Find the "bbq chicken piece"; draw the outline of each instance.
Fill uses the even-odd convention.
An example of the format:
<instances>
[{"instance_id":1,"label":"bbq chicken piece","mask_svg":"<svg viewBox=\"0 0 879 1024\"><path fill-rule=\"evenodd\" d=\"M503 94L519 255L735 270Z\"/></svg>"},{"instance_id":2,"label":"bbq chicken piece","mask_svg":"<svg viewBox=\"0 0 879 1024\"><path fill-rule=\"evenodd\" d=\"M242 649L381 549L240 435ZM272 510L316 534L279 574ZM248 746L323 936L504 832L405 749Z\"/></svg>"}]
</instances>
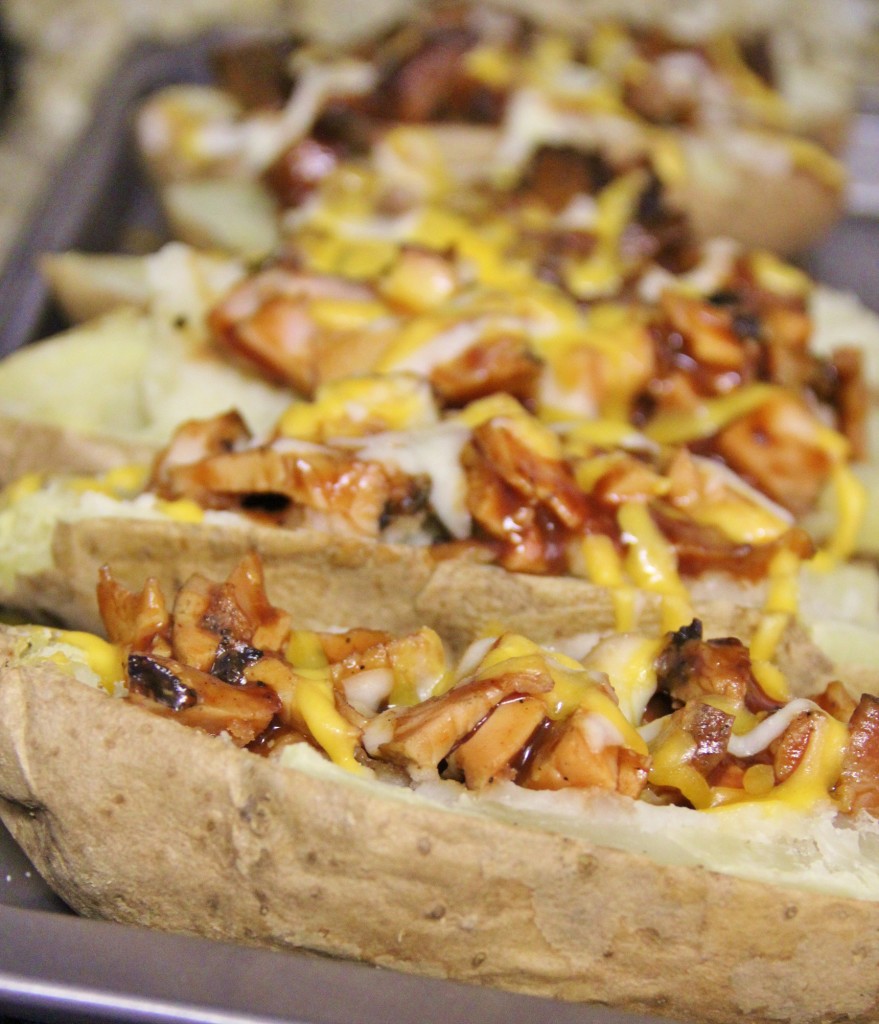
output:
<instances>
[{"instance_id":1,"label":"bbq chicken piece","mask_svg":"<svg viewBox=\"0 0 879 1024\"><path fill-rule=\"evenodd\" d=\"M247 664L266 650L281 650L290 632L289 615L274 608L266 597L261 563L254 553L243 559L224 583L213 583L199 573L191 576L179 590L173 606L172 644L175 658L202 671L219 675L229 682L237 681Z\"/></svg>"},{"instance_id":2,"label":"bbq chicken piece","mask_svg":"<svg viewBox=\"0 0 879 1024\"><path fill-rule=\"evenodd\" d=\"M551 724L545 736L541 737L517 780L523 787L532 789L597 788L635 798L639 797L647 782L649 761L648 755L634 750L623 742L623 737L597 713L579 707L566 719Z\"/></svg>"},{"instance_id":3,"label":"bbq chicken piece","mask_svg":"<svg viewBox=\"0 0 879 1024\"><path fill-rule=\"evenodd\" d=\"M227 734L237 746L246 746L263 733L282 706L278 694L270 687L258 684L229 684L208 673L170 659L147 655L133 654L128 657L127 672L130 700L156 714L173 717L183 724L200 729L213 735Z\"/></svg>"},{"instance_id":4,"label":"bbq chicken piece","mask_svg":"<svg viewBox=\"0 0 879 1024\"><path fill-rule=\"evenodd\" d=\"M515 695L498 704L483 723L449 755L448 763L453 772L462 776L468 788L479 789L501 780L516 781L518 772L517 763L541 725L548 722L545 703L537 698L524 695Z\"/></svg>"},{"instance_id":5,"label":"bbq chicken piece","mask_svg":"<svg viewBox=\"0 0 879 1024\"><path fill-rule=\"evenodd\" d=\"M500 392L510 394L524 402L535 398L542 365L523 338L510 335L502 335L486 339L473 346L456 358L434 367L430 375L430 383L443 407L460 407L480 398Z\"/></svg>"},{"instance_id":6,"label":"bbq chicken piece","mask_svg":"<svg viewBox=\"0 0 879 1024\"><path fill-rule=\"evenodd\" d=\"M852 714L850 722L850 740L834 796L846 813L865 811L879 818L879 697L864 693Z\"/></svg>"},{"instance_id":7,"label":"bbq chicken piece","mask_svg":"<svg viewBox=\"0 0 879 1024\"><path fill-rule=\"evenodd\" d=\"M299 394L311 395L320 382L319 347L341 337L349 337L352 333L337 316L327 315L332 303L337 314L366 304L371 308L377 304L372 288L336 276L304 273L281 266L274 266L249 277L237 285L209 314L208 325L216 341L255 365L273 379L288 385Z\"/></svg>"},{"instance_id":8,"label":"bbq chicken piece","mask_svg":"<svg viewBox=\"0 0 879 1024\"><path fill-rule=\"evenodd\" d=\"M105 565L100 569L97 595L100 614L110 641L130 651L149 652L167 656L171 654L170 638L171 620L164 596L156 578L149 578L140 592L134 593L118 583Z\"/></svg>"},{"instance_id":9,"label":"bbq chicken piece","mask_svg":"<svg viewBox=\"0 0 879 1024\"><path fill-rule=\"evenodd\" d=\"M712 445L729 466L756 485L760 491L798 516L803 515L812 508L829 479L836 460L826 441L827 429L815 415L794 395L781 395L736 420L716 435Z\"/></svg>"},{"instance_id":10,"label":"bbq chicken piece","mask_svg":"<svg viewBox=\"0 0 879 1024\"><path fill-rule=\"evenodd\" d=\"M173 476L178 467L186 467L217 455L235 450L247 444L251 439L251 434L242 416L236 410L210 418L186 421L176 429L168 444L155 458L147 487L151 490L170 493L173 489Z\"/></svg>"},{"instance_id":11,"label":"bbq chicken piece","mask_svg":"<svg viewBox=\"0 0 879 1024\"><path fill-rule=\"evenodd\" d=\"M188 497L202 508L245 511L285 526L301 526L373 537L378 536L387 509L418 510L424 501L421 484L400 472L363 460L347 452L281 440L277 444L222 452L184 463L174 456L178 448L176 437L154 468L151 488L161 498L175 500ZM198 430L198 425L188 424L183 431Z\"/></svg>"},{"instance_id":12,"label":"bbq chicken piece","mask_svg":"<svg viewBox=\"0 0 879 1024\"><path fill-rule=\"evenodd\" d=\"M700 809L711 806L713 800L710 786L718 784L730 785L733 780L741 789L741 772L728 755L728 747L733 727L735 715L698 699L693 699L663 720L659 736L651 746L652 760L649 773L649 783L658 796L669 796L675 803L681 798L694 807Z\"/></svg>"},{"instance_id":13,"label":"bbq chicken piece","mask_svg":"<svg viewBox=\"0 0 879 1024\"><path fill-rule=\"evenodd\" d=\"M371 721L363 733L363 745L372 756L403 766L415 777L429 777L435 774L439 765L504 701L514 696L528 696L551 691L553 682L548 669L531 667L523 671L511 671L485 679L478 678L462 683L442 695L431 698L413 707L389 709Z\"/></svg>"},{"instance_id":14,"label":"bbq chicken piece","mask_svg":"<svg viewBox=\"0 0 879 1024\"><path fill-rule=\"evenodd\" d=\"M462 458L468 485L467 499L469 512L484 531L502 544L500 563L510 570L532 572L565 571L567 566L567 544L573 532L582 529L592 512L589 498L578 486L570 467L550 450L542 450L526 441L514 421L496 418L476 428Z\"/></svg>"},{"instance_id":15,"label":"bbq chicken piece","mask_svg":"<svg viewBox=\"0 0 879 1024\"><path fill-rule=\"evenodd\" d=\"M668 635L668 643L656 660L657 688L668 693L675 704L681 705L708 695L717 695L730 698L753 713L775 710L783 704L771 698L764 692L752 671L750 654L747 647L737 638L703 640L701 621L695 620L690 624Z\"/></svg>"}]
</instances>

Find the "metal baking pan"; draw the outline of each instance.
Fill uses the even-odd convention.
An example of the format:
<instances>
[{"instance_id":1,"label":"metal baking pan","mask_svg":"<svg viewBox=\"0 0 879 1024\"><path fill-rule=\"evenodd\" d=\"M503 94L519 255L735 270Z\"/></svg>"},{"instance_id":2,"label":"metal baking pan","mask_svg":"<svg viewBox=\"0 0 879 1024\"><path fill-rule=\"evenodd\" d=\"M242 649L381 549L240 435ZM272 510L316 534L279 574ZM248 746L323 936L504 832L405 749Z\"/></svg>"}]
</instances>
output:
<instances>
[{"instance_id":1,"label":"metal baking pan","mask_svg":"<svg viewBox=\"0 0 879 1024\"><path fill-rule=\"evenodd\" d=\"M229 1024L271 1022L293 1024L513 1024L663 1024L659 1019L424 978L305 954L271 952L78 918L51 892L0 825L0 1016L43 1022L162 1022L166 1024ZM228 36L221 33L178 45L142 44L130 53L98 100L93 123L69 155L45 201L13 249L0 279L0 356L65 326L37 270L38 255L52 250L131 251L150 239L157 245L167 237L161 214L135 155L131 118L138 104L149 92L170 83L210 81L210 50ZM836 286L856 291L879 311L879 199L873 169L879 165L879 120L860 121L853 150L858 202L821 249L803 259L809 270Z\"/></svg>"}]
</instances>

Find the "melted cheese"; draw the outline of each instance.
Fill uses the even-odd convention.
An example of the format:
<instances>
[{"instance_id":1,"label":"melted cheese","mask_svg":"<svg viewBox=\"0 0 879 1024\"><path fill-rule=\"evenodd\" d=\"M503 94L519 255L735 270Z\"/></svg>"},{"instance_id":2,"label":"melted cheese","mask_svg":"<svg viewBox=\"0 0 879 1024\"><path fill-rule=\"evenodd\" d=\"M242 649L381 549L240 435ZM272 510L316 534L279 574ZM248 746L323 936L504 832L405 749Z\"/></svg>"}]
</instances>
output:
<instances>
[{"instance_id":1,"label":"melted cheese","mask_svg":"<svg viewBox=\"0 0 879 1024\"><path fill-rule=\"evenodd\" d=\"M28 472L5 486L0 494L0 503L4 507L10 507L39 492L43 487L45 480L45 474L38 472Z\"/></svg>"},{"instance_id":2,"label":"melted cheese","mask_svg":"<svg viewBox=\"0 0 879 1024\"><path fill-rule=\"evenodd\" d=\"M619 287L625 268L619 254L619 243L623 230L632 220L645 184L645 176L640 170L617 178L602 190L595 201L597 209L594 227L597 242L595 251L587 257L570 265L564 272L565 283L574 295L581 299L590 299L614 293Z\"/></svg>"},{"instance_id":3,"label":"melted cheese","mask_svg":"<svg viewBox=\"0 0 879 1024\"><path fill-rule=\"evenodd\" d=\"M405 705L410 706L447 691L454 683L454 677L449 668L443 643L438 634L428 627L424 627L416 633L393 646L392 655L393 685L387 701L392 706Z\"/></svg>"},{"instance_id":4,"label":"melted cheese","mask_svg":"<svg viewBox=\"0 0 879 1024\"><path fill-rule=\"evenodd\" d=\"M603 640L583 659L585 668L606 674L619 701L619 709L630 725L636 726L640 724L649 701L656 689L656 679L655 660L665 644L664 638L655 639L631 633L622 633Z\"/></svg>"},{"instance_id":5,"label":"melted cheese","mask_svg":"<svg viewBox=\"0 0 879 1024\"><path fill-rule=\"evenodd\" d=\"M755 250L747 256L748 265L761 286L779 296L795 298L803 298L811 294L812 282L808 275L790 264L783 261L776 255L766 250Z\"/></svg>"},{"instance_id":6,"label":"melted cheese","mask_svg":"<svg viewBox=\"0 0 879 1024\"><path fill-rule=\"evenodd\" d=\"M736 757L749 758L764 750L773 742L780 737L795 718L804 711L819 711L818 707L811 701L804 698L800 698L791 701L782 708L767 717L745 734L731 736L728 746L729 753Z\"/></svg>"},{"instance_id":7,"label":"melted cheese","mask_svg":"<svg viewBox=\"0 0 879 1024\"><path fill-rule=\"evenodd\" d=\"M696 810L708 810L714 801L712 790L705 778L690 762L695 749L695 740L682 730L673 730L670 735L660 734L660 740L655 746L651 746L652 760L648 775L649 782L658 787L667 787L679 790Z\"/></svg>"},{"instance_id":8,"label":"melted cheese","mask_svg":"<svg viewBox=\"0 0 879 1024\"><path fill-rule=\"evenodd\" d=\"M549 673L553 682L552 691L540 695L547 707L547 714L554 719L565 719L580 709L603 720L619 738L619 742L642 754L647 754L646 744L624 715L618 705L600 684L594 672L584 668L583 664L559 652L549 652L530 640L517 634L505 634L496 640L482 658L472 678L484 680L514 672Z\"/></svg>"},{"instance_id":9,"label":"melted cheese","mask_svg":"<svg viewBox=\"0 0 879 1024\"><path fill-rule=\"evenodd\" d=\"M205 510L192 499L184 498L170 500L156 499L155 508L165 516L177 522L186 523L199 523L204 520Z\"/></svg>"},{"instance_id":10,"label":"melted cheese","mask_svg":"<svg viewBox=\"0 0 879 1024\"><path fill-rule=\"evenodd\" d=\"M736 390L727 395L703 401L691 411L673 410L660 412L645 428L645 434L658 444L673 445L684 444L697 439L710 437L732 421L751 412L782 392L777 386L762 383L750 385Z\"/></svg>"},{"instance_id":11,"label":"melted cheese","mask_svg":"<svg viewBox=\"0 0 879 1024\"><path fill-rule=\"evenodd\" d=\"M830 792L838 779L849 740L848 727L813 705L809 708L797 707L797 711L788 711L789 705L766 721L771 722L779 715L783 715L777 727L774 723L766 727L766 735L771 737L777 728L781 731L796 714L806 710L813 715L813 730L801 759L789 776L779 784L755 794L742 790L717 788L714 795L715 807L722 809L748 800L771 804L776 803L795 810L806 811L828 800ZM754 742L759 742L761 735Z\"/></svg>"},{"instance_id":12,"label":"melted cheese","mask_svg":"<svg viewBox=\"0 0 879 1024\"><path fill-rule=\"evenodd\" d=\"M587 578L594 583L609 590L614 604L616 628L621 634L630 630L635 626L637 593L634 587L627 583L623 571L622 561L610 537L600 534L589 534L582 539L581 547Z\"/></svg>"},{"instance_id":13,"label":"melted cheese","mask_svg":"<svg viewBox=\"0 0 879 1024\"><path fill-rule=\"evenodd\" d=\"M715 527L734 542L745 544L766 544L779 538L793 526L793 518L787 510L778 505L725 466L708 458L693 457L691 463L699 475L701 487L692 495L688 494L682 506L689 517L699 524Z\"/></svg>"},{"instance_id":14,"label":"melted cheese","mask_svg":"<svg viewBox=\"0 0 879 1024\"><path fill-rule=\"evenodd\" d=\"M365 438L357 452L364 459L398 467L409 476L425 475L431 481L430 502L435 513L454 538L467 538L471 533L471 519L466 504L466 482L460 458L462 449L469 439L470 433L467 427L451 420L435 427L377 434Z\"/></svg>"},{"instance_id":15,"label":"melted cheese","mask_svg":"<svg viewBox=\"0 0 879 1024\"><path fill-rule=\"evenodd\" d=\"M856 551L859 533L867 508L867 490L849 466L837 463L832 470L831 479L836 508L836 522L830 538L823 548L813 557L809 564L811 568L820 571L829 571L839 564L845 561Z\"/></svg>"},{"instance_id":16,"label":"melted cheese","mask_svg":"<svg viewBox=\"0 0 879 1024\"><path fill-rule=\"evenodd\" d=\"M464 60L464 67L468 74L492 88L504 90L511 86L515 78L516 66L510 54L498 46L486 44L474 48L467 53Z\"/></svg>"},{"instance_id":17,"label":"melted cheese","mask_svg":"<svg viewBox=\"0 0 879 1024\"><path fill-rule=\"evenodd\" d=\"M845 165L835 158L825 149L807 139L789 136L781 140L788 151L796 168L808 172L823 185L833 191L839 191L846 185L847 175Z\"/></svg>"},{"instance_id":18,"label":"melted cheese","mask_svg":"<svg viewBox=\"0 0 879 1024\"><path fill-rule=\"evenodd\" d=\"M709 55L733 87L746 106L760 122L769 127L780 129L790 126L793 115L784 97L775 89L764 81L747 63L736 40L730 35L719 35L712 39L708 45Z\"/></svg>"},{"instance_id":19,"label":"melted cheese","mask_svg":"<svg viewBox=\"0 0 879 1024\"><path fill-rule=\"evenodd\" d=\"M627 549L625 562L629 575L638 587L663 596L663 624L665 629L676 629L693 618L686 589L678 573L676 555L674 550L653 521L646 506L637 502L628 502L619 507L618 520Z\"/></svg>"},{"instance_id":20,"label":"melted cheese","mask_svg":"<svg viewBox=\"0 0 879 1024\"><path fill-rule=\"evenodd\" d=\"M437 421L437 411L428 383L406 373L345 378L321 385L312 402L297 402L290 405L279 420L277 429L280 436L318 442L338 437L357 436L380 429L397 431L427 426Z\"/></svg>"},{"instance_id":21,"label":"melted cheese","mask_svg":"<svg viewBox=\"0 0 879 1024\"><path fill-rule=\"evenodd\" d=\"M354 774L366 774L370 771L356 760L354 753L360 738L359 730L342 716L336 707L330 670L318 637L310 631L301 630L292 632L284 655L296 673L294 704L314 739L334 762Z\"/></svg>"},{"instance_id":22,"label":"melted cheese","mask_svg":"<svg viewBox=\"0 0 879 1024\"><path fill-rule=\"evenodd\" d=\"M78 631L59 631L58 636L61 642L82 651L90 668L98 677L102 686L108 693L113 694L119 684L125 677L124 658L122 648L90 633Z\"/></svg>"}]
</instances>

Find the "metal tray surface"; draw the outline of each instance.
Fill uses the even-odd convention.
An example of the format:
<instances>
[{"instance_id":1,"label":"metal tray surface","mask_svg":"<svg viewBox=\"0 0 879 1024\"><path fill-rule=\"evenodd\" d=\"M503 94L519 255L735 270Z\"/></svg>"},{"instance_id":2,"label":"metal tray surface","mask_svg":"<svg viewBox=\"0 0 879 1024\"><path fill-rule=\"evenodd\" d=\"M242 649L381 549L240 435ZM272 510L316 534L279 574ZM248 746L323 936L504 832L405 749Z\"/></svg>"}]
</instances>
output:
<instances>
[{"instance_id":1,"label":"metal tray surface","mask_svg":"<svg viewBox=\"0 0 879 1024\"><path fill-rule=\"evenodd\" d=\"M277 953L80 918L72 913L50 890L0 824L0 1021L29 1020L44 1024L90 1022L186 1024L479 1024L663 1024L663 1020L408 975L303 953ZM168 237L162 216L135 153L131 118L139 101L154 89L177 82L210 81L209 53L228 33L216 33L180 44L140 44L130 53L98 99L94 120L61 168L53 188L14 247L0 278L0 356L65 326L38 272L39 254L75 248L93 252L130 250ZM849 160L855 177L850 215L839 225L820 249L803 257L803 266L828 283L857 292L872 308L879 310L879 211L879 115L860 120Z\"/></svg>"},{"instance_id":2,"label":"metal tray surface","mask_svg":"<svg viewBox=\"0 0 879 1024\"><path fill-rule=\"evenodd\" d=\"M167 229L158 204L135 150L132 116L140 101L157 88L176 83L210 81L209 52L226 36L209 34L191 42L174 45L142 43L135 46L97 97L92 121L63 162L45 199L15 243L0 275L0 307L5 313L0 325L0 357L66 326L54 304L37 266L40 254L75 249L92 252L124 251L150 239L158 244L167 238Z\"/></svg>"}]
</instances>

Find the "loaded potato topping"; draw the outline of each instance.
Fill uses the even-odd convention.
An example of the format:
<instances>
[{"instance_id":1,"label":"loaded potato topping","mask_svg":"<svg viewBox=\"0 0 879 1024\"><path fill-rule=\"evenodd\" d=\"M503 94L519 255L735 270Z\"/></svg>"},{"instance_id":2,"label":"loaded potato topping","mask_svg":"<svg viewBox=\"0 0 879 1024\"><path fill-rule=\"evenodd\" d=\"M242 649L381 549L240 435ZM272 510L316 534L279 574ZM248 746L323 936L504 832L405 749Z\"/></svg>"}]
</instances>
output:
<instances>
[{"instance_id":1,"label":"loaded potato topping","mask_svg":"<svg viewBox=\"0 0 879 1024\"><path fill-rule=\"evenodd\" d=\"M239 514L286 529L303 527L372 539L431 545L439 557L467 553L517 572L581 576L624 593L635 586L664 595L674 606L670 628L686 620L684 579L715 571L750 581L792 576L803 559L825 567L850 553L861 509L861 491L849 475L846 442L783 389L759 389L754 410L731 402L717 420L682 417L659 420L663 431L696 429L690 446L661 444L645 429L586 420L542 421L509 394L493 394L443 414L426 380L407 373L348 378L321 386L313 402L293 404L270 439L254 439L237 413L185 424L155 460L147 488L171 512L177 506ZM822 484L837 484L842 500L837 530L819 551L796 517L815 500ZM731 470L721 448L754 453L753 482ZM709 431L727 418L733 420L712 437ZM772 468L764 477L761 459Z\"/></svg>"},{"instance_id":2,"label":"loaded potato topping","mask_svg":"<svg viewBox=\"0 0 879 1024\"><path fill-rule=\"evenodd\" d=\"M699 620L660 636L621 633L590 639L582 659L540 646L520 635L502 632L476 640L456 663L428 627L405 637L362 628L328 633L301 630L267 598L259 557L246 557L221 584L196 574L181 587L170 606L153 579L138 593L124 588L105 567L101 573L97 595L109 642L87 634L56 632L58 650L81 649L105 688L142 708L275 760L293 745L305 744L351 772L406 786L444 778L479 793L501 782L532 790L597 789L636 800L703 810L747 802L778 802L801 809L829 801L840 814L879 813L879 698L866 693L857 700L837 681L812 698L778 698L760 684L747 646L735 637L705 638Z\"/></svg>"},{"instance_id":3,"label":"loaded potato topping","mask_svg":"<svg viewBox=\"0 0 879 1024\"><path fill-rule=\"evenodd\" d=\"M571 25L565 30L540 24L520 13L484 5L441 3L429 5L376 39L333 52L320 44L247 44L219 55L216 88L176 87L162 91L147 104L139 123L141 146L169 177L205 174L263 174L283 203L296 205L341 160L365 153L393 124L418 124L476 130L488 128L500 132L499 160L487 160L482 172L509 177L518 174L535 149L564 137L582 145L601 143L627 156L646 156L668 181L679 180L688 156L663 131L669 127L714 134L734 157L756 135L771 154L764 158L787 167L803 167L832 188L840 187L840 169L822 148L798 136L797 113L784 93L785 77L777 65L778 51L767 36L739 39L723 31L699 40L683 40L658 27L639 28L611 22Z\"/></svg>"}]
</instances>

